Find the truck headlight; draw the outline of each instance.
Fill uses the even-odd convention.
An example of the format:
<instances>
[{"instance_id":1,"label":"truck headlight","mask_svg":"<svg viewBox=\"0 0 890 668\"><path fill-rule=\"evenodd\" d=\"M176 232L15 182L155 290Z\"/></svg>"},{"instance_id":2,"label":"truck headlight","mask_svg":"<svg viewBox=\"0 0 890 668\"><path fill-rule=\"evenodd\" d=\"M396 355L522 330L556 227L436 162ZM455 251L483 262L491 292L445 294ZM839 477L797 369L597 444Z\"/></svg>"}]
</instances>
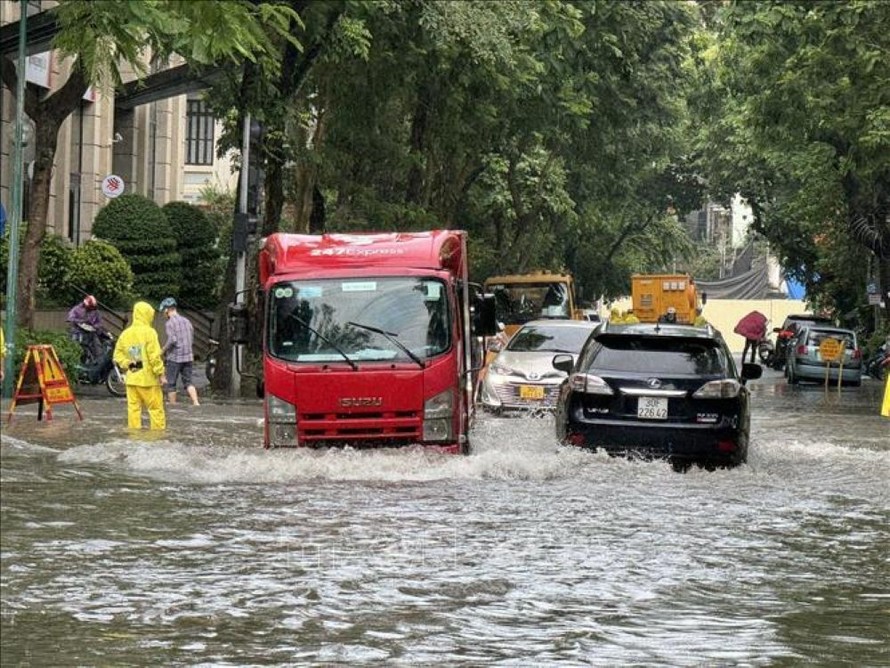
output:
<instances>
[{"instance_id":1,"label":"truck headlight","mask_svg":"<svg viewBox=\"0 0 890 668\"><path fill-rule=\"evenodd\" d=\"M453 392L449 389L427 400L424 405L424 420L422 437L424 441L453 441L453 427L452 420L454 407Z\"/></svg>"},{"instance_id":2,"label":"truck headlight","mask_svg":"<svg viewBox=\"0 0 890 668\"><path fill-rule=\"evenodd\" d=\"M273 395L266 394L266 413L268 422L270 446L298 446L296 411L296 406Z\"/></svg>"}]
</instances>

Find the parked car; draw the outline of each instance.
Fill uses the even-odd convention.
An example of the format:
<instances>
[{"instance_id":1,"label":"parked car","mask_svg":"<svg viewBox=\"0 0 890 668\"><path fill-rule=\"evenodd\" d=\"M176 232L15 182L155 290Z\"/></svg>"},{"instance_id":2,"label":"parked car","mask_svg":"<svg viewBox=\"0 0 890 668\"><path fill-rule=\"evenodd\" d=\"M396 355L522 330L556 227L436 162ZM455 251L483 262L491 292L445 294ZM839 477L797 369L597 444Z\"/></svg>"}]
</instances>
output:
<instances>
[{"instance_id":1,"label":"parked car","mask_svg":"<svg viewBox=\"0 0 890 668\"><path fill-rule=\"evenodd\" d=\"M789 384L796 384L801 381L825 382L827 368L829 382L837 383L840 375L842 383L858 387L861 383L862 369L862 358L855 332L851 330L824 326L811 326L801 328L795 338L791 341L786 362L785 375ZM824 340L830 338L839 341L843 347L843 369L838 362L829 362L822 359L820 348Z\"/></svg>"},{"instance_id":2,"label":"parked car","mask_svg":"<svg viewBox=\"0 0 890 668\"><path fill-rule=\"evenodd\" d=\"M511 337L509 341L488 366L480 387L479 402L484 409L498 413L504 410L552 408L566 373L554 368L551 362L554 354L561 353L573 360L589 337L599 325L593 322L570 320L536 320L525 324Z\"/></svg>"},{"instance_id":3,"label":"parked car","mask_svg":"<svg viewBox=\"0 0 890 668\"><path fill-rule=\"evenodd\" d=\"M786 362L788 349L792 341L803 327L814 326L834 326L834 322L830 317L812 314L791 314L786 317L781 327L772 328L776 338L771 366L777 370L783 369Z\"/></svg>"},{"instance_id":4,"label":"parked car","mask_svg":"<svg viewBox=\"0 0 890 668\"><path fill-rule=\"evenodd\" d=\"M637 324L614 327L607 325L597 331L584 347L575 363L569 355L554 355L552 366L569 374L561 388L556 407L556 434L561 443L619 454L630 453L670 459L676 469L684 469L694 462L709 467L739 465L747 460L750 426L749 395L745 381L761 377L762 367L756 364L744 364L740 374L721 334L711 326L699 327L659 324Z\"/></svg>"}]
</instances>

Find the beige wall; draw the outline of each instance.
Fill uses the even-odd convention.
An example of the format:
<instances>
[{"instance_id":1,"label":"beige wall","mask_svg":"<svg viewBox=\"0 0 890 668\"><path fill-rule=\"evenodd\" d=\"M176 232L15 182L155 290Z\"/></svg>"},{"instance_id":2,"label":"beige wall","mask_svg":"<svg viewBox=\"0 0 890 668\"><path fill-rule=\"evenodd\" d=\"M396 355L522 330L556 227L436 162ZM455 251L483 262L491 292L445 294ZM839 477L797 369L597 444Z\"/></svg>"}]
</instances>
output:
<instances>
[{"instance_id":1,"label":"beige wall","mask_svg":"<svg viewBox=\"0 0 890 668\"><path fill-rule=\"evenodd\" d=\"M756 310L761 312L769 319L768 330L771 339L776 338L772 334L772 328L781 326L784 320L789 314L810 313L811 310L803 300L731 300L709 299L703 309L703 315L716 329L720 330L731 351L735 353L742 353L744 346L745 339L732 331L740 319L752 311ZM623 311L633 306L629 297L615 302L613 306ZM605 312L604 317L608 317L608 311Z\"/></svg>"},{"instance_id":2,"label":"beige wall","mask_svg":"<svg viewBox=\"0 0 890 668\"><path fill-rule=\"evenodd\" d=\"M131 111L115 110L113 94L97 91L93 100L84 100L81 119L77 112L67 119L61 127L51 182L47 225L50 232L71 237L77 244L91 237L92 222L100 209L109 201L101 192L102 179L109 174L117 174L125 180L126 192L145 195L160 205L177 200L198 201L200 189L204 184L213 184L223 190L233 190L236 186L229 159L215 159L213 166L185 166L185 129L186 95L179 96L140 106ZM13 171L12 161L15 107L14 92L0 85L0 197L8 209ZM55 52L51 55L49 86L53 90L67 80L70 64ZM0 24L18 21L18 3L0 0ZM121 71L123 81L134 80L138 74L129 67ZM173 58L170 66L181 64L181 59ZM71 206L70 197L72 191L75 195L75 207ZM52 3L43 2L44 9Z\"/></svg>"}]
</instances>

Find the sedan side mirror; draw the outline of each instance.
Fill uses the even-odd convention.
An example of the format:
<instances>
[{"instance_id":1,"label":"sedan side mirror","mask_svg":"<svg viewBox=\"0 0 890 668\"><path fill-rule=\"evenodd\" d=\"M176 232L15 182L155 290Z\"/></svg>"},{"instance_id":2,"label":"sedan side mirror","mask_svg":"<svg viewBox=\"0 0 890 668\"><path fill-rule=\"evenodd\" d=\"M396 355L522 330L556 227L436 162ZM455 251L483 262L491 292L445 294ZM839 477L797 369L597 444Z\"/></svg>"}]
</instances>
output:
<instances>
[{"instance_id":1,"label":"sedan side mirror","mask_svg":"<svg viewBox=\"0 0 890 668\"><path fill-rule=\"evenodd\" d=\"M575 363L574 359L571 355L565 354L556 354L552 359L552 363L553 367L570 375Z\"/></svg>"}]
</instances>

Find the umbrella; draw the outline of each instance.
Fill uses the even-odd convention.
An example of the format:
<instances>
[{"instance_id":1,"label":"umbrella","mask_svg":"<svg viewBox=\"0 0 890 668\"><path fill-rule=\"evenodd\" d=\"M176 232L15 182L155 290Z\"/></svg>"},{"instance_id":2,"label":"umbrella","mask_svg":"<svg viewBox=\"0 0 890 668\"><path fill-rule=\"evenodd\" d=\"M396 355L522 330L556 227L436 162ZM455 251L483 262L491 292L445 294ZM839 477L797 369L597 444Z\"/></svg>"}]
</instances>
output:
<instances>
[{"instance_id":1,"label":"umbrella","mask_svg":"<svg viewBox=\"0 0 890 668\"><path fill-rule=\"evenodd\" d=\"M733 331L749 340L759 341L766 335L766 326L768 319L765 315L756 310L749 313L741 319L735 327Z\"/></svg>"}]
</instances>

